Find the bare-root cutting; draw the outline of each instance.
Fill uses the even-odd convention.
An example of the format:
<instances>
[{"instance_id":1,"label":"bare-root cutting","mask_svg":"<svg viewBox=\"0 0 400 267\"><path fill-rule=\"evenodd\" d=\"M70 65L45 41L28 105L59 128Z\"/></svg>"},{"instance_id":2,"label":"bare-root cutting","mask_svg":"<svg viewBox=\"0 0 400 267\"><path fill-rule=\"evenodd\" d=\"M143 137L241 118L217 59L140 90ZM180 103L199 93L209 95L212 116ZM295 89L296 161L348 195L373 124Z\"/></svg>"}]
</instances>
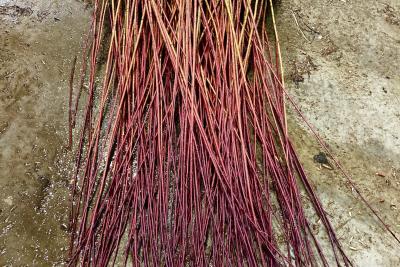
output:
<instances>
[{"instance_id":1,"label":"bare-root cutting","mask_svg":"<svg viewBox=\"0 0 400 267\"><path fill-rule=\"evenodd\" d=\"M156 0L99 0L95 1L89 62L89 88L83 118L74 179L71 224L72 235L69 265L104 266L114 263L118 255L125 255L125 264L128 260L136 266L328 266L328 257L339 265L346 266L352 265L343 250L295 152L287 130L283 87L276 38L269 38L267 19L270 9L268 0ZM330 247L329 252L323 249L312 231L304 210L300 191L304 192L324 227ZM101 45L108 48L106 64L99 64ZM102 40L106 23L110 25L109 40ZM103 78L100 85L96 80L100 72Z\"/></svg>"}]
</instances>

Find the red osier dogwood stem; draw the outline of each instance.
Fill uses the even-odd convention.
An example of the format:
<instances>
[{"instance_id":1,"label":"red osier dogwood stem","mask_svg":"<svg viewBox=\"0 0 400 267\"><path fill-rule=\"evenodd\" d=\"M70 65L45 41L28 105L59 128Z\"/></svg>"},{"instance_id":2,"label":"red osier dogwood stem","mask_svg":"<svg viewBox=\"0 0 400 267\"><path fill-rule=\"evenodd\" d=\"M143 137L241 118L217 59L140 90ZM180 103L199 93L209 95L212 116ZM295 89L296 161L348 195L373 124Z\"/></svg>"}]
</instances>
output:
<instances>
[{"instance_id":1,"label":"red osier dogwood stem","mask_svg":"<svg viewBox=\"0 0 400 267\"><path fill-rule=\"evenodd\" d=\"M341 265L350 266L350 262L344 253L324 211L309 182L288 135L285 115L284 98L276 43L268 39L267 29L268 1L228 0L96 0L89 46L89 88L83 119L74 179L71 224L72 235L69 265L104 266L114 263L118 254L122 254L136 266L303 266L329 265L325 252L315 238L304 212L300 190L306 194L325 230L331 246L328 256ZM105 65L98 63L102 46L108 49ZM105 25L109 25L110 31L104 35ZM102 74L102 84L95 80Z\"/></svg>"}]
</instances>

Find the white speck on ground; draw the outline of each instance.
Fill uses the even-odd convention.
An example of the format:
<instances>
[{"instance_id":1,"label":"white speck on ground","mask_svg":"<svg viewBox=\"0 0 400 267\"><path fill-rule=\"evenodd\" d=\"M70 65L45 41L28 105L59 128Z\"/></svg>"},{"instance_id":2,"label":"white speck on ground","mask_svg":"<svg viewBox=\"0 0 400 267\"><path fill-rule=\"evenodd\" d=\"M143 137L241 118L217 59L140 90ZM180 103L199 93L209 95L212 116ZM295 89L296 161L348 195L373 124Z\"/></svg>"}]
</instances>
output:
<instances>
[{"instance_id":1,"label":"white speck on ground","mask_svg":"<svg viewBox=\"0 0 400 267\"><path fill-rule=\"evenodd\" d=\"M10 196L8 197L3 200L7 205L12 206L13 202L13 200L12 196Z\"/></svg>"}]
</instances>

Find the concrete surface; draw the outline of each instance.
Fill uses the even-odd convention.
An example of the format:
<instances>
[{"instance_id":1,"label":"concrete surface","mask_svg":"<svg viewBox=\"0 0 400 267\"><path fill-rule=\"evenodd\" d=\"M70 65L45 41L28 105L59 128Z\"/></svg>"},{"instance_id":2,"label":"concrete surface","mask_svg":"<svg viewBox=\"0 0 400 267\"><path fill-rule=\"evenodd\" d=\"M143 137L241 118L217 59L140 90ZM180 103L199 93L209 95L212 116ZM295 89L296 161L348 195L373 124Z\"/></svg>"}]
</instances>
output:
<instances>
[{"instance_id":1,"label":"concrete surface","mask_svg":"<svg viewBox=\"0 0 400 267\"><path fill-rule=\"evenodd\" d=\"M396 0L281 0L277 10L277 15L288 90L299 105L306 119L314 125L348 171L363 194L396 233L400 235L400 62L400 2ZM87 29L89 14L83 3L73 0L0 0L0 266L62 266L68 244L68 174L71 170L70 155L63 147L67 144L67 120L68 80L73 56L81 51L82 38ZM312 160L321 150L311 133L293 110L289 108L289 121L292 135L302 160L346 250L356 266L400 266L400 246L383 230L338 171L324 168ZM318 220L313 220L312 227L316 233L323 233Z\"/></svg>"}]
</instances>

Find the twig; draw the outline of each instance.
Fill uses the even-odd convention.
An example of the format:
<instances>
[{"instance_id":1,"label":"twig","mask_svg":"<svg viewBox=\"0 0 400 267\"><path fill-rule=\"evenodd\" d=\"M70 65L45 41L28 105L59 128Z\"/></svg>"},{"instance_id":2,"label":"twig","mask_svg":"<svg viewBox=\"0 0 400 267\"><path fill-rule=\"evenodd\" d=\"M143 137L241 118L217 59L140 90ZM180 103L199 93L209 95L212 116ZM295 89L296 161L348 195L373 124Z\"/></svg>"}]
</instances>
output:
<instances>
[{"instance_id":1,"label":"twig","mask_svg":"<svg viewBox=\"0 0 400 267\"><path fill-rule=\"evenodd\" d=\"M72 63L72 67L70 75L69 84L69 137L68 150L71 150L72 148L72 126L73 128L72 121L72 102L73 90L73 86L74 76L77 58L75 55Z\"/></svg>"},{"instance_id":2,"label":"twig","mask_svg":"<svg viewBox=\"0 0 400 267\"><path fill-rule=\"evenodd\" d=\"M305 40L310 43L311 42L305 35L298 22L295 12L292 10L291 10L293 17L297 26L299 30L299 31Z\"/></svg>"}]
</instances>

